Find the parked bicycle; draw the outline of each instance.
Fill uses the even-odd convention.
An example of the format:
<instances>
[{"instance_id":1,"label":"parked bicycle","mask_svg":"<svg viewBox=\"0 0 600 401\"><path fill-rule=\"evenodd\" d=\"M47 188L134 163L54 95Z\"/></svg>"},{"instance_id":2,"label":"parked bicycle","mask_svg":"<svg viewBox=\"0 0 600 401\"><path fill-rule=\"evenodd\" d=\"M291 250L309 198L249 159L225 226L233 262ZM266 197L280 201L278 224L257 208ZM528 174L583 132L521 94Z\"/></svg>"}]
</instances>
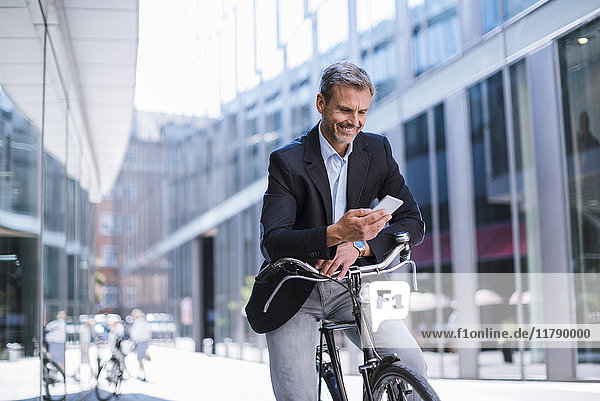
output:
<instances>
[{"instance_id":1,"label":"parked bicycle","mask_svg":"<svg viewBox=\"0 0 600 401\"><path fill-rule=\"evenodd\" d=\"M54 361L48 353L46 344L44 343L40 350L42 357L42 369L43 391L44 389L43 399L51 401L61 401L65 399L66 395L65 375L63 369ZM34 341L37 349L39 343L35 340Z\"/></svg>"},{"instance_id":2,"label":"parked bicycle","mask_svg":"<svg viewBox=\"0 0 600 401\"><path fill-rule=\"evenodd\" d=\"M98 362L99 368L96 389L95 388L96 395L99 400L104 401L111 399L114 395L116 397L120 394L121 384L126 378L127 369L125 365L125 357L126 355L123 349L123 338L116 339L113 349L111 357L103 363Z\"/></svg>"},{"instance_id":3,"label":"parked bicycle","mask_svg":"<svg viewBox=\"0 0 600 401\"><path fill-rule=\"evenodd\" d=\"M316 366L320 377L318 391L320 400L323 380L326 384L333 401L348 401L342 373L339 351L335 342L334 331L356 328L361 335L364 363L358 367L363 380L363 399L370 401L392 400L397 401L409 400L440 401L439 397L424 377L410 368L404 365L398 355L380 355L376 350L372 324L367 318L364 308L369 308L372 318L381 302L369 292L377 287L378 291L385 291L389 299L396 300L396 312L405 307L408 313L408 304L402 300L410 296L410 288L407 284L403 286L393 285L394 281L379 281L376 287L372 287L375 283L362 285L362 277L390 273L404 266L411 265L413 273L413 284L416 290L416 264L410 258L410 238L408 233L395 233L395 240L397 245L382 263L372 265L351 267L346 277L339 281L336 276L330 277L322 275L316 268L302 261L292 258L281 258L259 273L255 280L260 282L265 281L270 277L283 271L285 274L268 299L264 308L265 313L275 296L285 282L292 279L299 279L314 282L318 282L330 280L345 287L352 298L354 322L322 322L320 344L317 349ZM329 362L324 359L325 353L329 356Z\"/></svg>"}]
</instances>

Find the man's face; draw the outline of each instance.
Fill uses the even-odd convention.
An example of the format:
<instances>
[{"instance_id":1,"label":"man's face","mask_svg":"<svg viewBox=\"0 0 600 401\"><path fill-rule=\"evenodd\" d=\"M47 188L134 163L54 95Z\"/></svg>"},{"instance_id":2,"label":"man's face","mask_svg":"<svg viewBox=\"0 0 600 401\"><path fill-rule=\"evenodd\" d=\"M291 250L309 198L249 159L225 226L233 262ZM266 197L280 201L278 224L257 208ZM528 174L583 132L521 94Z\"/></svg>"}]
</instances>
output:
<instances>
[{"instance_id":1,"label":"man's face","mask_svg":"<svg viewBox=\"0 0 600 401\"><path fill-rule=\"evenodd\" d=\"M331 98L327 103L321 93L317 94L317 109L322 116L321 128L324 136L336 150L350 144L362 129L366 121L366 117L370 106L371 94L368 89L362 90L353 87L340 85L336 85L333 89Z\"/></svg>"}]
</instances>

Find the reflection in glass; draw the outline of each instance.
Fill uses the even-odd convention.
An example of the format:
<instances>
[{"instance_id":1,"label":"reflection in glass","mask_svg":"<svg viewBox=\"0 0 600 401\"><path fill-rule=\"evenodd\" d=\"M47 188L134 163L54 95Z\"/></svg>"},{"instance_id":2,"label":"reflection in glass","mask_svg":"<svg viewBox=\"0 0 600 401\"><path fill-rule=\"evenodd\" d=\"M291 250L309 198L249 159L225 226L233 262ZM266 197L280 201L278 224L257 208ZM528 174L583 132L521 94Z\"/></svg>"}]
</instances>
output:
<instances>
[{"instance_id":1,"label":"reflection in glass","mask_svg":"<svg viewBox=\"0 0 600 401\"><path fill-rule=\"evenodd\" d=\"M484 32L488 32L501 24L501 23L510 19L534 4L540 0L482 0L483 22Z\"/></svg>"},{"instance_id":2,"label":"reflection in glass","mask_svg":"<svg viewBox=\"0 0 600 401\"><path fill-rule=\"evenodd\" d=\"M37 218L39 211L40 133L33 125L14 105L0 86L0 344L0 378L2 378L2 390L0 396L1 400L23 399L39 396L40 369L39 306L40 302L39 285L40 262L39 257L39 222Z\"/></svg>"},{"instance_id":3,"label":"reflection in glass","mask_svg":"<svg viewBox=\"0 0 600 401\"><path fill-rule=\"evenodd\" d=\"M318 49L319 53L324 53L343 42L347 42L349 29L347 1L343 0L329 0L320 4L317 14Z\"/></svg>"},{"instance_id":4,"label":"reflection in glass","mask_svg":"<svg viewBox=\"0 0 600 401\"><path fill-rule=\"evenodd\" d=\"M559 41L560 63L563 101L565 144L567 161L568 183L568 195L570 211L571 237L571 261L575 273L597 273L586 275L595 278L600 272L600 76L600 39L597 34L600 22L596 21L577 30ZM595 279L575 281L576 307L577 322L597 324L600 320L600 302L592 294L592 288L598 288L599 282ZM585 363L597 361L598 350L588 345L579 348L577 375L580 379L594 377L590 365ZM587 41L578 39L586 37Z\"/></svg>"},{"instance_id":5,"label":"reflection in glass","mask_svg":"<svg viewBox=\"0 0 600 401\"><path fill-rule=\"evenodd\" d=\"M450 323L452 314L453 284L451 275L442 275L441 272L449 272L451 260L449 229L449 221L444 118L444 108L442 104L406 122L404 126L406 157L406 165L405 178L419 205L426 227L426 235L423 243L413 250L412 257L418 265L419 277L419 293L415 293L411 316L413 332L419 336L420 330L433 329L445 329ZM436 362L430 365L430 374L434 376L449 377L458 377L459 372L456 368L457 354L452 351L446 342L426 344L424 350L434 352L427 357Z\"/></svg>"},{"instance_id":6,"label":"reflection in glass","mask_svg":"<svg viewBox=\"0 0 600 401\"><path fill-rule=\"evenodd\" d=\"M0 85L0 210L10 211L36 217L38 213L38 205L39 145L39 132L27 118L17 110Z\"/></svg>"},{"instance_id":7,"label":"reflection in glass","mask_svg":"<svg viewBox=\"0 0 600 401\"><path fill-rule=\"evenodd\" d=\"M494 28L500 25L502 19L500 0L482 0L483 22L484 32L488 32Z\"/></svg>"},{"instance_id":8,"label":"reflection in glass","mask_svg":"<svg viewBox=\"0 0 600 401\"><path fill-rule=\"evenodd\" d=\"M431 209L432 205L430 184L429 154L428 149L429 143L428 139L427 118L427 114L424 113L405 123L404 128L405 143L406 165L405 179L419 206L426 227L432 227L432 214ZM426 267L423 260L414 259L421 268ZM427 263L431 268L431 259Z\"/></svg>"},{"instance_id":9,"label":"reflection in glass","mask_svg":"<svg viewBox=\"0 0 600 401\"><path fill-rule=\"evenodd\" d=\"M503 71L496 73L484 81L468 88L468 97L470 117L473 176L473 185L475 200L475 221L477 253L477 273L504 273L503 280L488 280L489 275L479 275L479 288L474 295L474 302L479 308L481 323L487 323L490 316L501 316L502 324L516 323L515 310L506 303L514 290L513 242L511 218L508 151L505 116L503 84ZM481 377L492 376L498 377L496 355L501 351L501 363L507 368L504 373L508 377L519 377L519 367L513 359L512 344L503 342L498 349L482 349L478 356Z\"/></svg>"},{"instance_id":10,"label":"reflection in glass","mask_svg":"<svg viewBox=\"0 0 600 401\"><path fill-rule=\"evenodd\" d=\"M456 0L428 0L424 1L408 1L412 30L414 66L413 70L415 75L419 75L442 62L449 57L458 52L460 40L460 29L458 17L457 4Z\"/></svg>"},{"instance_id":11,"label":"reflection in glass","mask_svg":"<svg viewBox=\"0 0 600 401\"><path fill-rule=\"evenodd\" d=\"M507 20L513 17L527 8L539 1L540 0L503 0L503 2L505 13L505 19Z\"/></svg>"},{"instance_id":12,"label":"reflection in glass","mask_svg":"<svg viewBox=\"0 0 600 401\"><path fill-rule=\"evenodd\" d=\"M534 147L531 126L529 95L525 65L525 61L520 61L510 67L511 98L512 104L512 122L514 137L517 197L518 204L519 238L519 254L520 272L525 273L540 273L541 269L539 227L537 213L538 199L535 180ZM524 323L534 323L542 321L543 311L542 305L543 295L540 281L531 280L535 275L523 275L517 278L521 284L521 293L514 292L509 299L509 304L513 305L518 312L519 306L517 300L521 298L522 318ZM528 350L530 357L524 359L526 378L546 378L545 351L537 344L532 344ZM523 277L530 277L525 281Z\"/></svg>"}]
</instances>

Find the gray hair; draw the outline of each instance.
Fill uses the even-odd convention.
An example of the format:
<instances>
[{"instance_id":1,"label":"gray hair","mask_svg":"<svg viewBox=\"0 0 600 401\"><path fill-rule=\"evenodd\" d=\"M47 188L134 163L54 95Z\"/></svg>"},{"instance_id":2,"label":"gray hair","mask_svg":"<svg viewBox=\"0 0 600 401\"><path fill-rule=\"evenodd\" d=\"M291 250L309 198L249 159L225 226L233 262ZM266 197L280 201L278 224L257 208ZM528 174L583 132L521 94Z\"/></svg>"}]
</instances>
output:
<instances>
[{"instance_id":1,"label":"gray hair","mask_svg":"<svg viewBox=\"0 0 600 401\"><path fill-rule=\"evenodd\" d=\"M362 68L348 61L340 61L332 64L325 68L321 77L320 87L320 91L326 102L330 100L334 86L337 85L351 86L360 90L364 90L369 89L372 98L375 94L376 90L367 72Z\"/></svg>"}]
</instances>

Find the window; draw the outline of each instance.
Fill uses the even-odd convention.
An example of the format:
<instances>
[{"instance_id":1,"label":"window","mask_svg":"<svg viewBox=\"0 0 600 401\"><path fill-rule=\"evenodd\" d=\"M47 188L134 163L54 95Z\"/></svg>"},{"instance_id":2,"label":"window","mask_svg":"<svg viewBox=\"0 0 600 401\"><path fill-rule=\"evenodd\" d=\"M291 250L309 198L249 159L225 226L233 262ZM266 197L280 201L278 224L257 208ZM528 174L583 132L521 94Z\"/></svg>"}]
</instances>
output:
<instances>
[{"instance_id":1,"label":"window","mask_svg":"<svg viewBox=\"0 0 600 401\"><path fill-rule=\"evenodd\" d=\"M124 227L125 235L128 236L134 236L135 234L135 217L131 215L126 215L124 221Z\"/></svg>"},{"instance_id":2,"label":"window","mask_svg":"<svg viewBox=\"0 0 600 401\"><path fill-rule=\"evenodd\" d=\"M119 306L119 286L104 286L102 290L103 294L103 302L105 307L109 307L113 308Z\"/></svg>"},{"instance_id":3,"label":"window","mask_svg":"<svg viewBox=\"0 0 600 401\"><path fill-rule=\"evenodd\" d=\"M539 0L482 0L483 22L484 28L484 32L488 32L498 26L503 22L513 17L537 2Z\"/></svg>"},{"instance_id":4,"label":"window","mask_svg":"<svg viewBox=\"0 0 600 401\"><path fill-rule=\"evenodd\" d=\"M413 46L413 71L416 76L437 65L457 52L460 41L460 30L456 0L427 0L421 1L409 0L408 4L412 29Z\"/></svg>"},{"instance_id":5,"label":"window","mask_svg":"<svg viewBox=\"0 0 600 401\"><path fill-rule=\"evenodd\" d=\"M472 147L472 158L475 198L476 216L477 226L494 224L500 230L509 237L503 237L510 245L510 208L508 193L509 189L508 174L508 161L504 115L504 98L502 88L502 72L498 72L483 82L475 85L468 89ZM487 257L487 251L480 248L480 256ZM484 235L486 231L478 230L478 234ZM505 254L505 258L512 258L511 254Z\"/></svg>"},{"instance_id":6,"label":"window","mask_svg":"<svg viewBox=\"0 0 600 401\"><path fill-rule=\"evenodd\" d=\"M600 266L600 65L600 38L598 34L600 27L598 20L573 32L559 41L559 54L563 101L564 138L566 154L568 182L568 199L570 212L571 264L574 273L585 273L586 280L575 280L576 308L577 322L593 323L598 321L599 317L598 295ZM579 360L578 377L590 376L582 365L587 361L592 361L598 350L592 342L581 344L578 353Z\"/></svg>"},{"instance_id":7,"label":"window","mask_svg":"<svg viewBox=\"0 0 600 401\"><path fill-rule=\"evenodd\" d=\"M134 259L135 255L135 249L133 245L129 245L127 246L126 255L126 259L127 261L131 261Z\"/></svg>"},{"instance_id":8,"label":"window","mask_svg":"<svg viewBox=\"0 0 600 401\"><path fill-rule=\"evenodd\" d=\"M128 200L134 200L136 197L137 193L137 189L135 183L127 183L124 188L124 198Z\"/></svg>"},{"instance_id":9,"label":"window","mask_svg":"<svg viewBox=\"0 0 600 401\"><path fill-rule=\"evenodd\" d=\"M105 212L101 214L100 219L100 234L104 236L114 236L117 232L116 216L112 213Z\"/></svg>"},{"instance_id":10,"label":"window","mask_svg":"<svg viewBox=\"0 0 600 401\"><path fill-rule=\"evenodd\" d=\"M136 299L136 286L132 286L130 285L123 288L124 306L131 308L137 306Z\"/></svg>"},{"instance_id":11,"label":"window","mask_svg":"<svg viewBox=\"0 0 600 401\"><path fill-rule=\"evenodd\" d=\"M102 261L104 266L113 267L118 266L119 262L119 250L117 246L109 245L103 245L101 248Z\"/></svg>"}]
</instances>

